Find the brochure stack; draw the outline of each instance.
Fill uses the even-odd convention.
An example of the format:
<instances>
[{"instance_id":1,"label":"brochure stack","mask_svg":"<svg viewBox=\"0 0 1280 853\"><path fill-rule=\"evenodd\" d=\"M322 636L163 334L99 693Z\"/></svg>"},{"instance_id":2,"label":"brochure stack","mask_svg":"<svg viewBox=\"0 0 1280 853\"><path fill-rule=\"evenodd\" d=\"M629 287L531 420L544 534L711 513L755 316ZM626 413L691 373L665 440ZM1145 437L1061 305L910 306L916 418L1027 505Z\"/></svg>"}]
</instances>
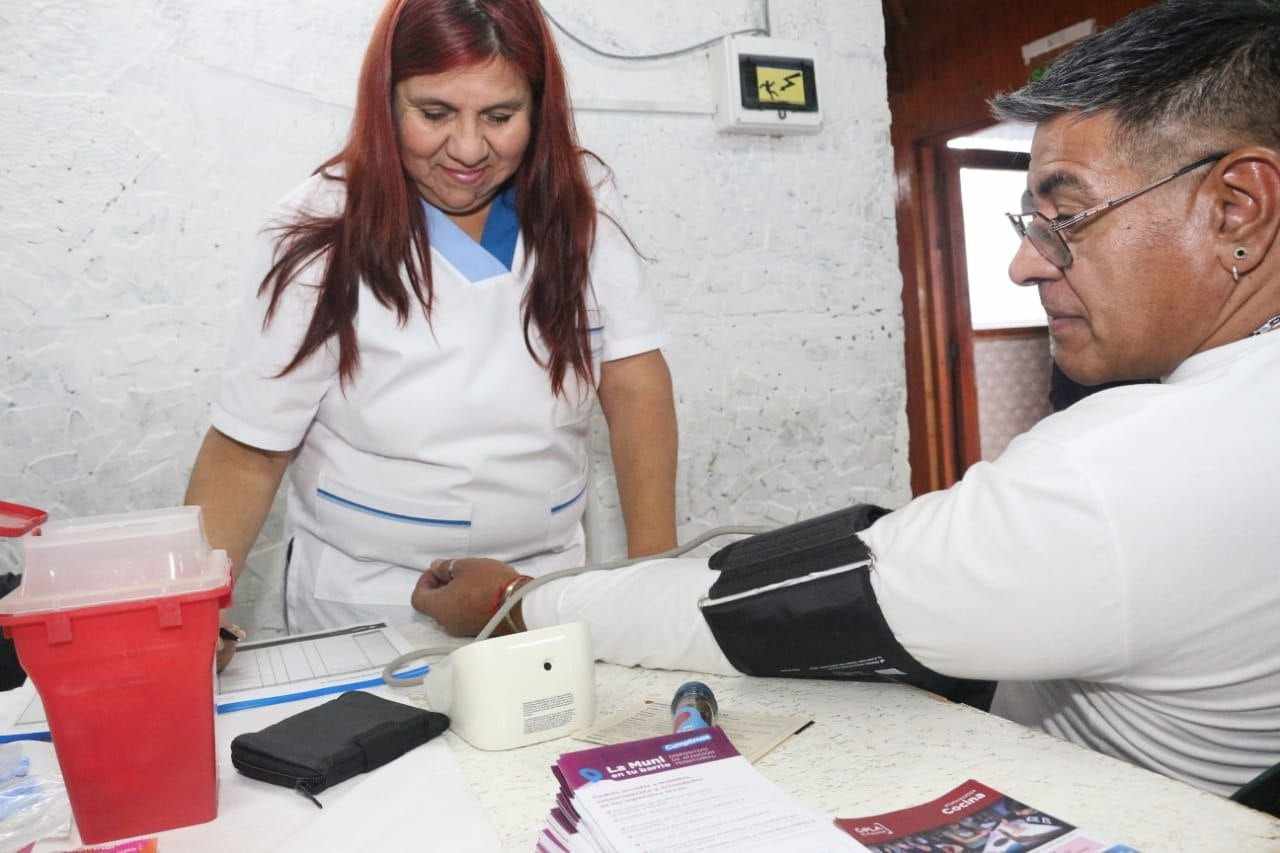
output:
<instances>
[{"instance_id":1,"label":"brochure stack","mask_svg":"<svg viewBox=\"0 0 1280 853\"><path fill-rule=\"evenodd\" d=\"M735 853L801 851L857 851L866 849L834 825L831 818L794 800L766 779L739 754L718 726L564 754L551 769L560 784L556 799L536 847L542 853L583 853L665 850L731 851Z\"/></svg>"}]
</instances>

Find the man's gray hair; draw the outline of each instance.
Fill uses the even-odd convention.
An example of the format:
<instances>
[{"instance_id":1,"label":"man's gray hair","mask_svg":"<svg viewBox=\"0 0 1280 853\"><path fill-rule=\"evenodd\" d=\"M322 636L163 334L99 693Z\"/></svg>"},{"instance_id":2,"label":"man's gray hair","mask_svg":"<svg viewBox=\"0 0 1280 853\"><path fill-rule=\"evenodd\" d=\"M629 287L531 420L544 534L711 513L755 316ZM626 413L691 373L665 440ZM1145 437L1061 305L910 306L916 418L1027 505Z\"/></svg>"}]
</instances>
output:
<instances>
[{"instance_id":1,"label":"man's gray hair","mask_svg":"<svg viewBox=\"0 0 1280 853\"><path fill-rule=\"evenodd\" d=\"M1280 0L1170 0L1135 12L1110 28L1087 38L1055 61L1042 78L992 100L991 106L997 118L1039 124L1067 114L1091 115L1108 112L1116 122L1117 141L1132 154L1178 156L1190 149L1257 144L1280 150Z\"/></svg>"}]
</instances>

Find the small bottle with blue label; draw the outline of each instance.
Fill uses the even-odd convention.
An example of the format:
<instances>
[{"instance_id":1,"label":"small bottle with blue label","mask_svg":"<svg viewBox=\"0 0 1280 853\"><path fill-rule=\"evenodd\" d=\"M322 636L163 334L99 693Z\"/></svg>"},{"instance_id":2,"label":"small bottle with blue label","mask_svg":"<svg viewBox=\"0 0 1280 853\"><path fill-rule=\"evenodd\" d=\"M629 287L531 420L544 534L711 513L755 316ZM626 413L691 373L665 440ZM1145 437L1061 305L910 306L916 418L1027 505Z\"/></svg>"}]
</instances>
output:
<instances>
[{"instance_id":1,"label":"small bottle with blue label","mask_svg":"<svg viewBox=\"0 0 1280 853\"><path fill-rule=\"evenodd\" d=\"M677 689L671 703L671 711L673 719L673 732L683 732L708 727L715 725L718 712L718 706L715 696L709 687L702 682L692 681L683 684Z\"/></svg>"}]
</instances>

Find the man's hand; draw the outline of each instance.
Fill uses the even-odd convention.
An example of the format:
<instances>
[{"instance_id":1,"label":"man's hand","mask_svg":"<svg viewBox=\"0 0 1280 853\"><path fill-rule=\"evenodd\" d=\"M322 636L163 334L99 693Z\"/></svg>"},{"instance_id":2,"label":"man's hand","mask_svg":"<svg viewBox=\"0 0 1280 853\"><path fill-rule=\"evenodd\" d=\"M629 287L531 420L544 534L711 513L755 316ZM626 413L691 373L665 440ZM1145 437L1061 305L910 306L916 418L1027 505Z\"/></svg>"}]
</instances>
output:
<instances>
[{"instance_id":1,"label":"man's hand","mask_svg":"<svg viewBox=\"0 0 1280 853\"><path fill-rule=\"evenodd\" d=\"M422 575L411 594L411 604L413 608L435 619L451 636L475 636L493 615L495 604L504 587L520 574L513 568L497 560L478 558L462 558L450 560L435 560ZM504 633L501 626L495 633Z\"/></svg>"}]
</instances>

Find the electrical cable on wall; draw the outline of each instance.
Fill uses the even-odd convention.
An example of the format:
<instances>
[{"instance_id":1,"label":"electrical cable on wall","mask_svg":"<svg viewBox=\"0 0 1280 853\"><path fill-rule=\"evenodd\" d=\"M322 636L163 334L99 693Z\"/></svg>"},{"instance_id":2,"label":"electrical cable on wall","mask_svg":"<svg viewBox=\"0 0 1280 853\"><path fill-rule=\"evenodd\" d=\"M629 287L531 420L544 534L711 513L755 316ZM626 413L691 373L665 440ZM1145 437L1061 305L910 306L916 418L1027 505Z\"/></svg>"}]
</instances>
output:
<instances>
[{"instance_id":1,"label":"electrical cable on wall","mask_svg":"<svg viewBox=\"0 0 1280 853\"><path fill-rule=\"evenodd\" d=\"M744 35L770 35L769 12L769 0L762 0L764 23L763 28L752 28L735 31L682 48L657 53L643 54L622 54L610 52L596 47L575 34L553 16L543 3L538 3L545 17L570 40L592 53L606 58L627 61L647 61L671 58L699 51L714 45L727 36Z\"/></svg>"}]
</instances>

